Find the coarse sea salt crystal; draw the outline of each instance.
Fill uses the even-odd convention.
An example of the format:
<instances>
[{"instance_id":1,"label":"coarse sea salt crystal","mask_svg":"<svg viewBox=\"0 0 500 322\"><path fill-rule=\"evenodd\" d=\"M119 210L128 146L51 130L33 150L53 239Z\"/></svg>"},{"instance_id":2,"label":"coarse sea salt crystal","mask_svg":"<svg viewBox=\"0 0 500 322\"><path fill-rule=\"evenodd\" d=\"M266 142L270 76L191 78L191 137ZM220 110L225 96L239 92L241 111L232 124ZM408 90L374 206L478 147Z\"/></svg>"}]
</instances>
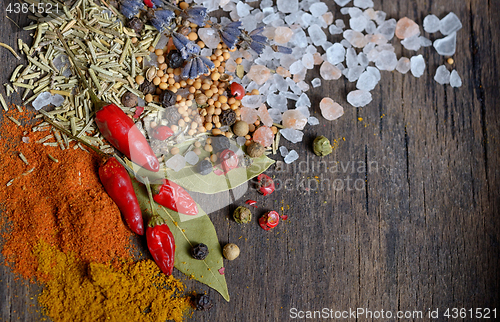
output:
<instances>
[{"instance_id":1,"label":"coarse sea salt crystal","mask_svg":"<svg viewBox=\"0 0 500 322\"><path fill-rule=\"evenodd\" d=\"M347 95L347 100L352 106L357 107L361 107L365 106L371 102L372 100L372 96L370 92L360 90L356 90L351 92Z\"/></svg>"},{"instance_id":2,"label":"coarse sea salt crystal","mask_svg":"<svg viewBox=\"0 0 500 322\"><path fill-rule=\"evenodd\" d=\"M321 79L319 78L314 78L311 82L311 84L313 87L314 88L320 87L321 85Z\"/></svg>"},{"instance_id":3,"label":"coarse sea salt crystal","mask_svg":"<svg viewBox=\"0 0 500 322\"><path fill-rule=\"evenodd\" d=\"M184 168L186 164L186 160L185 160L184 156L180 155L181 154L176 154L165 162L165 165L169 168L170 168L176 172L177 172Z\"/></svg>"},{"instance_id":4,"label":"coarse sea salt crystal","mask_svg":"<svg viewBox=\"0 0 500 322\"><path fill-rule=\"evenodd\" d=\"M413 76L418 78L422 76L425 70L426 65L424 59L422 55L417 55L419 56L414 56L410 58L411 65L411 69L410 69Z\"/></svg>"},{"instance_id":5,"label":"coarse sea salt crystal","mask_svg":"<svg viewBox=\"0 0 500 322\"><path fill-rule=\"evenodd\" d=\"M330 98L326 97L321 100L320 105L320 109L323 117L326 119L331 121L337 119L343 115L344 114L344 110L342 106L334 101Z\"/></svg>"},{"instance_id":6,"label":"coarse sea salt crystal","mask_svg":"<svg viewBox=\"0 0 500 322\"><path fill-rule=\"evenodd\" d=\"M216 49L218 44L220 43L220 37L217 31L211 28L201 28L199 29L198 30L198 35L207 47L212 49ZM164 45L162 48L166 47Z\"/></svg>"},{"instance_id":7,"label":"coarse sea salt crystal","mask_svg":"<svg viewBox=\"0 0 500 322\"><path fill-rule=\"evenodd\" d=\"M421 47L421 40L419 36L418 35L414 35L401 41L401 43L406 49L416 51L420 49Z\"/></svg>"},{"instance_id":8,"label":"coarse sea salt crystal","mask_svg":"<svg viewBox=\"0 0 500 322\"><path fill-rule=\"evenodd\" d=\"M440 25L439 29L442 34L445 35L449 35L461 29L462 28L462 24L457 16L452 12L450 12L450 13L440 20Z\"/></svg>"},{"instance_id":9,"label":"coarse sea salt crystal","mask_svg":"<svg viewBox=\"0 0 500 322\"><path fill-rule=\"evenodd\" d=\"M246 107L253 108L259 108L262 102L262 97L259 95L245 95L241 100L241 104Z\"/></svg>"},{"instance_id":10,"label":"coarse sea salt crystal","mask_svg":"<svg viewBox=\"0 0 500 322\"><path fill-rule=\"evenodd\" d=\"M36 109L34 110L39 110L46 106L50 104L52 99L52 96L50 92L44 92L40 94L39 94L35 100L33 101L32 106Z\"/></svg>"},{"instance_id":11,"label":"coarse sea salt crystal","mask_svg":"<svg viewBox=\"0 0 500 322\"><path fill-rule=\"evenodd\" d=\"M392 19L385 21L381 24L379 26L376 33L384 35L387 40L390 41L394 36L395 31L396 29L396 25L397 23L395 19Z\"/></svg>"},{"instance_id":12,"label":"coarse sea salt crystal","mask_svg":"<svg viewBox=\"0 0 500 322\"><path fill-rule=\"evenodd\" d=\"M456 32L453 33L441 39L439 39L435 40L433 45L436 50L440 55L447 56L451 56L455 54L456 48Z\"/></svg>"},{"instance_id":13,"label":"coarse sea salt crystal","mask_svg":"<svg viewBox=\"0 0 500 322\"><path fill-rule=\"evenodd\" d=\"M345 30L343 34L344 38L353 46L357 48L363 48L368 43L364 35L360 32L352 30Z\"/></svg>"},{"instance_id":14,"label":"coarse sea salt crystal","mask_svg":"<svg viewBox=\"0 0 500 322\"><path fill-rule=\"evenodd\" d=\"M312 116L311 115L308 119L308 124L312 126L319 125L319 121L316 117Z\"/></svg>"},{"instance_id":15,"label":"coarse sea salt crystal","mask_svg":"<svg viewBox=\"0 0 500 322\"><path fill-rule=\"evenodd\" d=\"M391 71L395 69L398 61L395 53L390 51L383 51L381 52L380 52L375 62L376 67L381 70L384 70Z\"/></svg>"},{"instance_id":16,"label":"coarse sea salt crystal","mask_svg":"<svg viewBox=\"0 0 500 322\"><path fill-rule=\"evenodd\" d=\"M462 82L461 78L456 70L454 70L451 72L450 79L450 85L453 87L457 88L462 86Z\"/></svg>"},{"instance_id":17,"label":"coarse sea salt crystal","mask_svg":"<svg viewBox=\"0 0 500 322\"><path fill-rule=\"evenodd\" d=\"M58 107L62 105L64 103L65 99L62 95L56 94L51 97L51 104L55 106L53 107Z\"/></svg>"},{"instance_id":18,"label":"coarse sea salt crystal","mask_svg":"<svg viewBox=\"0 0 500 322\"><path fill-rule=\"evenodd\" d=\"M287 156L289 152L287 148L284 146L280 146L279 150L282 157L286 157Z\"/></svg>"},{"instance_id":19,"label":"coarse sea salt crystal","mask_svg":"<svg viewBox=\"0 0 500 322\"><path fill-rule=\"evenodd\" d=\"M303 132L290 128L280 129L280 134L287 140L293 143L297 143L302 141L303 137Z\"/></svg>"},{"instance_id":20,"label":"coarse sea salt crystal","mask_svg":"<svg viewBox=\"0 0 500 322\"><path fill-rule=\"evenodd\" d=\"M297 0L277 0L277 5L278 11L285 13L292 13L298 11L299 7L299 1Z\"/></svg>"},{"instance_id":21,"label":"coarse sea salt crystal","mask_svg":"<svg viewBox=\"0 0 500 322\"><path fill-rule=\"evenodd\" d=\"M323 2L317 2L310 5L309 10L314 17L319 17L324 14L328 11L328 6Z\"/></svg>"},{"instance_id":22,"label":"coarse sea salt crystal","mask_svg":"<svg viewBox=\"0 0 500 322\"><path fill-rule=\"evenodd\" d=\"M397 71L403 74L405 74L410 70L411 66L410 59L409 59L406 57L401 57L399 60L397 65L396 68Z\"/></svg>"},{"instance_id":23,"label":"coarse sea salt crystal","mask_svg":"<svg viewBox=\"0 0 500 322\"><path fill-rule=\"evenodd\" d=\"M198 163L199 159L198 155L193 151L190 151L186 153L184 157L185 157L186 162L192 165L194 165Z\"/></svg>"},{"instance_id":24,"label":"coarse sea salt crystal","mask_svg":"<svg viewBox=\"0 0 500 322\"><path fill-rule=\"evenodd\" d=\"M339 43L335 43L326 51L326 55L327 59L330 64L335 65L344 61L346 52L346 49Z\"/></svg>"},{"instance_id":25,"label":"coarse sea salt crystal","mask_svg":"<svg viewBox=\"0 0 500 322\"><path fill-rule=\"evenodd\" d=\"M244 137L238 137L236 138L236 142L239 146L243 146L246 142L246 138Z\"/></svg>"},{"instance_id":26,"label":"coarse sea salt crystal","mask_svg":"<svg viewBox=\"0 0 500 322\"><path fill-rule=\"evenodd\" d=\"M437 68L434 78L435 81L442 85L451 83L450 82L450 73L446 67L447 66L442 65Z\"/></svg>"},{"instance_id":27,"label":"coarse sea salt crystal","mask_svg":"<svg viewBox=\"0 0 500 322\"><path fill-rule=\"evenodd\" d=\"M428 33L433 33L439 31L440 25L440 19L436 16L432 14L426 16L423 21L423 26L424 30Z\"/></svg>"},{"instance_id":28,"label":"coarse sea salt crystal","mask_svg":"<svg viewBox=\"0 0 500 322\"><path fill-rule=\"evenodd\" d=\"M351 0L334 0L336 4L337 2L337 4L342 7L348 4Z\"/></svg>"},{"instance_id":29,"label":"coarse sea salt crystal","mask_svg":"<svg viewBox=\"0 0 500 322\"><path fill-rule=\"evenodd\" d=\"M291 150L284 159L284 162L288 164L292 163L293 162L299 158L299 157L298 153L294 150Z\"/></svg>"},{"instance_id":30,"label":"coarse sea salt crystal","mask_svg":"<svg viewBox=\"0 0 500 322\"><path fill-rule=\"evenodd\" d=\"M361 75L358 80L356 86L356 88L361 90L370 91L374 89L378 82L376 76L372 73L368 71L364 71Z\"/></svg>"},{"instance_id":31,"label":"coarse sea salt crystal","mask_svg":"<svg viewBox=\"0 0 500 322\"><path fill-rule=\"evenodd\" d=\"M372 0L354 0L354 6L364 9L371 8L375 5L374 4Z\"/></svg>"},{"instance_id":32,"label":"coarse sea salt crystal","mask_svg":"<svg viewBox=\"0 0 500 322\"><path fill-rule=\"evenodd\" d=\"M311 39L311 40L315 46L320 46L324 44L327 40L326 34L325 34L320 26L316 24L314 24L308 28L308 32Z\"/></svg>"}]
</instances>

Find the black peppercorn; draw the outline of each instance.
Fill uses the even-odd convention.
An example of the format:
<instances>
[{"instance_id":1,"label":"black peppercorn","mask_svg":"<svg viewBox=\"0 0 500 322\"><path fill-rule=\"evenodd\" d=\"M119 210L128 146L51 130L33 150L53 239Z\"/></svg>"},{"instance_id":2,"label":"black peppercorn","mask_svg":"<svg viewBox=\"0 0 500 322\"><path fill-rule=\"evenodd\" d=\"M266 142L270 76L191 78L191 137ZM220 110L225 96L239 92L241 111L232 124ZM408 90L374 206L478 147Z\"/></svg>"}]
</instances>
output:
<instances>
[{"instance_id":1,"label":"black peppercorn","mask_svg":"<svg viewBox=\"0 0 500 322\"><path fill-rule=\"evenodd\" d=\"M177 50L171 50L167 56L168 64L169 67L174 69L182 66L184 62L184 60L182 57L181 53Z\"/></svg>"},{"instance_id":2,"label":"black peppercorn","mask_svg":"<svg viewBox=\"0 0 500 322\"><path fill-rule=\"evenodd\" d=\"M208 256L209 252L207 245L201 243L197 245L191 248L191 254L194 259L200 260L203 260Z\"/></svg>"},{"instance_id":3,"label":"black peppercorn","mask_svg":"<svg viewBox=\"0 0 500 322\"><path fill-rule=\"evenodd\" d=\"M206 311L210 310L213 306L212 302L209 296L205 294L200 294L196 297L195 301L195 305L197 310L202 311Z\"/></svg>"},{"instance_id":4,"label":"black peppercorn","mask_svg":"<svg viewBox=\"0 0 500 322\"><path fill-rule=\"evenodd\" d=\"M160 95L159 100L160 98L160 102L164 108L167 108L172 106L176 103L177 99L177 98L176 94L169 90L164 90Z\"/></svg>"},{"instance_id":5,"label":"black peppercorn","mask_svg":"<svg viewBox=\"0 0 500 322\"><path fill-rule=\"evenodd\" d=\"M198 163L198 173L202 175L207 175L213 172L213 167L212 163L208 160L203 160Z\"/></svg>"},{"instance_id":6,"label":"black peppercorn","mask_svg":"<svg viewBox=\"0 0 500 322\"><path fill-rule=\"evenodd\" d=\"M230 148L230 139L223 135L217 135L219 136L212 137L212 142L211 144L215 153L220 152L222 151Z\"/></svg>"},{"instance_id":7,"label":"black peppercorn","mask_svg":"<svg viewBox=\"0 0 500 322\"><path fill-rule=\"evenodd\" d=\"M165 119L167 120L170 125L177 125L179 120L181 119L181 115L175 107L170 107L165 110L164 115Z\"/></svg>"},{"instance_id":8,"label":"black peppercorn","mask_svg":"<svg viewBox=\"0 0 500 322\"><path fill-rule=\"evenodd\" d=\"M232 126L236 121L236 113L232 109L223 110L220 116L220 121L222 125Z\"/></svg>"},{"instance_id":9,"label":"black peppercorn","mask_svg":"<svg viewBox=\"0 0 500 322\"><path fill-rule=\"evenodd\" d=\"M139 90L145 95L150 94L155 94L156 92L156 86L151 82L146 79L145 79L143 83L139 86Z\"/></svg>"},{"instance_id":10,"label":"black peppercorn","mask_svg":"<svg viewBox=\"0 0 500 322\"><path fill-rule=\"evenodd\" d=\"M128 22L128 27L132 29L136 32L136 34L140 35L141 31L143 30L144 24L140 18L136 17L135 17Z\"/></svg>"},{"instance_id":11,"label":"black peppercorn","mask_svg":"<svg viewBox=\"0 0 500 322\"><path fill-rule=\"evenodd\" d=\"M136 107L138 103L138 97L134 94L130 92L127 92L123 94L121 98L121 103L126 107Z\"/></svg>"}]
</instances>

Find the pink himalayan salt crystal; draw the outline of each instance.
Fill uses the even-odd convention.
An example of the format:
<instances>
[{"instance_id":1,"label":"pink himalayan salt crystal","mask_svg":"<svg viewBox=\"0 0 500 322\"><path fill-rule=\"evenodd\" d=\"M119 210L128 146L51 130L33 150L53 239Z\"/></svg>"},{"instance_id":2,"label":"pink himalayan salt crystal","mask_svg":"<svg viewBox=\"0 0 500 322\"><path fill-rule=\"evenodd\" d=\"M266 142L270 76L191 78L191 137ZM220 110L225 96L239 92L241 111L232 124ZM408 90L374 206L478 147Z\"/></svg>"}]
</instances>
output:
<instances>
[{"instance_id":1,"label":"pink himalayan salt crystal","mask_svg":"<svg viewBox=\"0 0 500 322\"><path fill-rule=\"evenodd\" d=\"M296 110L288 110L283 113L282 125L286 128L291 128L297 130L303 130L308 120L300 111Z\"/></svg>"},{"instance_id":2,"label":"pink himalayan salt crystal","mask_svg":"<svg viewBox=\"0 0 500 322\"><path fill-rule=\"evenodd\" d=\"M287 77L291 77L292 76L290 72L288 72L290 71L281 66L279 66L278 68L277 66L276 73L279 75L285 78Z\"/></svg>"},{"instance_id":3,"label":"pink himalayan salt crystal","mask_svg":"<svg viewBox=\"0 0 500 322\"><path fill-rule=\"evenodd\" d=\"M275 35L275 30L277 29L271 26L266 26L263 31L262 34L264 36L268 38L269 39L273 39Z\"/></svg>"},{"instance_id":4,"label":"pink himalayan salt crystal","mask_svg":"<svg viewBox=\"0 0 500 322\"><path fill-rule=\"evenodd\" d=\"M321 16L323 17L323 18L327 25L329 25L333 23L333 21L334 17L332 12L327 12Z\"/></svg>"},{"instance_id":5,"label":"pink himalayan salt crystal","mask_svg":"<svg viewBox=\"0 0 500 322\"><path fill-rule=\"evenodd\" d=\"M344 114L344 110L342 106L341 106L330 98L326 97L321 100L320 105L321 112L324 118L331 121L337 119L343 115Z\"/></svg>"},{"instance_id":6,"label":"pink himalayan salt crystal","mask_svg":"<svg viewBox=\"0 0 500 322\"><path fill-rule=\"evenodd\" d=\"M420 34L420 30L418 24L417 24L412 20L406 17L405 17L403 18L402 18L397 22L395 34L397 38L402 39L408 38Z\"/></svg>"},{"instance_id":7,"label":"pink himalayan salt crystal","mask_svg":"<svg viewBox=\"0 0 500 322\"><path fill-rule=\"evenodd\" d=\"M368 42L374 43L377 45L382 45L388 42L387 38L384 35L380 34L376 34L372 35L366 35L366 40L367 38Z\"/></svg>"},{"instance_id":8,"label":"pink himalayan salt crystal","mask_svg":"<svg viewBox=\"0 0 500 322\"><path fill-rule=\"evenodd\" d=\"M273 120L269 113L265 104L262 104L257 111L260 118L260 121L266 126L271 127L273 124Z\"/></svg>"},{"instance_id":9,"label":"pink himalayan salt crystal","mask_svg":"<svg viewBox=\"0 0 500 322\"><path fill-rule=\"evenodd\" d=\"M340 69L326 61L324 61L320 68L320 73L321 77L325 80L335 80L339 79L342 75L342 73Z\"/></svg>"},{"instance_id":10,"label":"pink himalayan salt crystal","mask_svg":"<svg viewBox=\"0 0 500 322\"><path fill-rule=\"evenodd\" d=\"M258 113L256 109L247 107L241 107L240 112L241 113L240 116L241 120L249 124L253 124L258 118Z\"/></svg>"},{"instance_id":11,"label":"pink himalayan salt crystal","mask_svg":"<svg viewBox=\"0 0 500 322\"><path fill-rule=\"evenodd\" d=\"M236 62L232 59L228 59L226 62L225 69L226 72L229 72L234 73L236 70L237 66Z\"/></svg>"},{"instance_id":12,"label":"pink himalayan salt crystal","mask_svg":"<svg viewBox=\"0 0 500 322\"><path fill-rule=\"evenodd\" d=\"M285 44L289 42L293 35L293 31L290 28L286 27L277 27L275 30L274 37L274 41L279 44Z\"/></svg>"},{"instance_id":13,"label":"pink himalayan salt crystal","mask_svg":"<svg viewBox=\"0 0 500 322\"><path fill-rule=\"evenodd\" d=\"M322 55L319 53L317 52L313 54L314 64L315 65L320 65L323 61Z\"/></svg>"},{"instance_id":14,"label":"pink himalayan salt crystal","mask_svg":"<svg viewBox=\"0 0 500 322\"><path fill-rule=\"evenodd\" d=\"M270 78L271 74L270 70L266 67L262 65L253 65L247 75L251 80L255 81L258 85L262 85Z\"/></svg>"},{"instance_id":15,"label":"pink himalayan salt crystal","mask_svg":"<svg viewBox=\"0 0 500 322\"><path fill-rule=\"evenodd\" d=\"M263 125L256 130L253 135L253 140L256 142L261 143L264 147L268 147L272 145L274 139L274 135L270 127Z\"/></svg>"},{"instance_id":16,"label":"pink himalayan salt crystal","mask_svg":"<svg viewBox=\"0 0 500 322\"><path fill-rule=\"evenodd\" d=\"M343 34L344 38L353 46L357 48L362 48L366 46L368 42L363 33L357 31L351 30L345 30Z\"/></svg>"}]
</instances>

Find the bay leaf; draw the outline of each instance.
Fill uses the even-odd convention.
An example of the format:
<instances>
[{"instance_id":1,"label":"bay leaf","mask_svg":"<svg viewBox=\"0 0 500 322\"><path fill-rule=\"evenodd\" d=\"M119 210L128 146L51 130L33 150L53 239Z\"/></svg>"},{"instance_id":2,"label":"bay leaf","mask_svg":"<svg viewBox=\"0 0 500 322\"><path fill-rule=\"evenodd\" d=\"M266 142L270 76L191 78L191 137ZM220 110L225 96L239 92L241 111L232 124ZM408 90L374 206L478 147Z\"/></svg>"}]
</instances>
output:
<instances>
[{"instance_id":1,"label":"bay leaf","mask_svg":"<svg viewBox=\"0 0 500 322\"><path fill-rule=\"evenodd\" d=\"M174 267L183 273L192 278L211 287L221 294L226 301L230 299L225 276L219 273L219 269L223 268L223 259L222 248L218 240L215 228L209 217L204 212L202 208L198 205L199 212L202 213L200 217L185 222L181 222L179 213L154 203L155 210L166 222L174 236L176 246ZM142 211L148 213L152 213L150 200L145 186L139 183L136 179L132 179L133 185ZM203 243L208 246L209 253L205 260L197 260L192 257L190 253L190 249L199 243Z\"/></svg>"},{"instance_id":2,"label":"bay leaf","mask_svg":"<svg viewBox=\"0 0 500 322\"><path fill-rule=\"evenodd\" d=\"M170 169L166 169L166 175L168 179L173 181L187 190L197 192L208 194L214 194L236 188L267 170L275 161L264 155L263 156L253 159L253 163L249 168L239 167L230 171L225 175L217 175L213 172L207 175L201 175L197 172L196 167L192 166L186 167L177 172Z\"/></svg>"}]
</instances>

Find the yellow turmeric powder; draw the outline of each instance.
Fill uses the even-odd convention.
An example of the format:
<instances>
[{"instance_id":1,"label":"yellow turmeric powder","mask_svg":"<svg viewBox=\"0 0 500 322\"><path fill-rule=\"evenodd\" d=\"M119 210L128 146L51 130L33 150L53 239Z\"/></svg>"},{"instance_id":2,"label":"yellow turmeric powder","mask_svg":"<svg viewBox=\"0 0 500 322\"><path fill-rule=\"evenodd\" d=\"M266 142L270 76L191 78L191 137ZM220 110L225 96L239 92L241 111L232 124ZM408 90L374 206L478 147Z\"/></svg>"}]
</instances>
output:
<instances>
[{"instance_id":1,"label":"yellow turmeric powder","mask_svg":"<svg viewBox=\"0 0 500 322\"><path fill-rule=\"evenodd\" d=\"M38 260L38 274L45 283L45 287L38 299L46 314L55 321L135 321L159 321L172 320L180 322L191 306L190 297L180 295L184 290L184 284L172 276L163 275L157 266L152 260L144 260L137 262L128 262L101 264L95 263L87 264L78 259L75 254L60 252L45 242L41 242L34 248L34 254Z\"/></svg>"}]
</instances>

